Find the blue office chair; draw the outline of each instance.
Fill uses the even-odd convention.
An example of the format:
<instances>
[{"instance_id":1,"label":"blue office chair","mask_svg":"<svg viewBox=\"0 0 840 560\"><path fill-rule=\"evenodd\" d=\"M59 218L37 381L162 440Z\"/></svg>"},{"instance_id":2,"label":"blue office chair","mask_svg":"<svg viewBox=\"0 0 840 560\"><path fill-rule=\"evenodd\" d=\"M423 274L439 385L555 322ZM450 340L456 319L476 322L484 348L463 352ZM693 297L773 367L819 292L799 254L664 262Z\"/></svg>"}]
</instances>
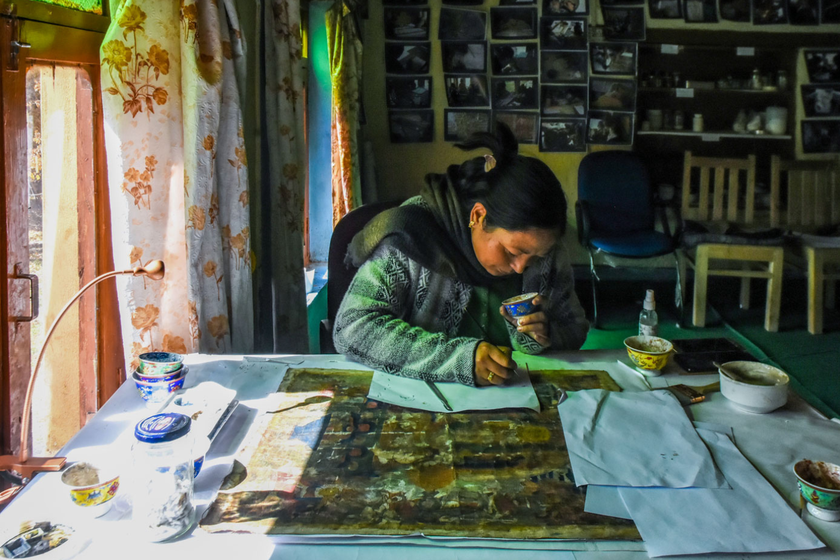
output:
<instances>
[{"instance_id":1,"label":"blue office chair","mask_svg":"<svg viewBox=\"0 0 840 560\"><path fill-rule=\"evenodd\" d=\"M660 216L664 232L655 230L656 214L652 187L648 171L639 156L630 151L594 151L583 158L578 171L578 200L575 206L579 242L589 250L593 305L593 325L598 325L597 298L597 284L598 278L595 266L595 256L599 253L626 258L650 258L672 253L679 273L676 251L677 244L670 232L663 207ZM682 299L678 289L677 305L681 309Z\"/></svg>"}]
</instances>

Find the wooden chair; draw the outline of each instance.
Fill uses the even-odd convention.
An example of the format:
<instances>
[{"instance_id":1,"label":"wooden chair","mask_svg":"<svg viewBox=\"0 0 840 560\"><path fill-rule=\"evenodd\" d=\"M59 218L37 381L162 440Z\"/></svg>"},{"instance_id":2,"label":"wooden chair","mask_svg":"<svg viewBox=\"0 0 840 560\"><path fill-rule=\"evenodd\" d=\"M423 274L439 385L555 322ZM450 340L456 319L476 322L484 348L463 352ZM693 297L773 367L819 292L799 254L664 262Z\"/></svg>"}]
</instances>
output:
<instances>
[{"instance_id":1,"label":"wooden chair","mask_svg":"<svg viewBox=\"0 0 840 560\"><path fill-rule=\"evenodd\" d=\"M711 234L698 237L698 243L686 243L687 236L683 235L684 242L681 261L682 279L686 278L685 271L686 263L691 264L695 271L694 299L692 321L695 326L705 326L708 276L733 276L741 278L740 305L746 310L749 306L751 278L768 279L764 329L773 332L778 331L784 252L781 238L750 239L747 235ZM732 225L751 227L757 224L755 205L755 176L756 162L754 154L745 159L697 157L689 151L685 152L681 211L683 219L703 222L727 222ZM691 189L693 170L699 169L699 189L693 198ZM686 250L695 247L696 251L693 264Z\"/></svg>"},{"instance_id":2,"label":"wooden chair","mask_svg":"<svg viewBox=\"0 0 840 560\"><path fill-rule=\"evenodd\" d=\"M784 227L806 234L840 223L840 168L836 161L783 161L778 155L771 156L771 226ZM798 235L807 265L808 289L808 329L811 334L823 333L823 307L833 308L835 304L835 282L840 279L840 238L820 239Z\"/></svg>"}]
</instances>

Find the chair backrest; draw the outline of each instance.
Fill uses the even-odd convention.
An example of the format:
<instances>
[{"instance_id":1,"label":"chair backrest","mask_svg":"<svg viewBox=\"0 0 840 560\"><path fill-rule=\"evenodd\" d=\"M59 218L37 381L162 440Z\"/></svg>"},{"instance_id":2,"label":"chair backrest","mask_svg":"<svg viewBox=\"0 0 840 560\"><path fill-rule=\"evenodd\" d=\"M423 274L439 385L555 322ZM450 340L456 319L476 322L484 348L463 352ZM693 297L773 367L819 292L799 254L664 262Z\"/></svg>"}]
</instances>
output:
<instances>
[{"instance_id":1,"label":"chair backrest","mask_svg":"<svg viewBox=\"0 0 840 560\"><path fill-rule=\"evenodd\" d=\"M633 152L616 150L591 152L582 159L578 172L578 201L587 202L590 219L590 230L594 233L618 233L654 229L653 195L649 173L641 158Z\"/></svg>"},{"instance_id":2,"label":"chair backrest","mask_svg":"<svg viewBox=\"0 0 840 560\"><path fill-rule=\"evenodd\" d=\"M682 203L681 210L683 218L697 221L722 220L751 225L755 220L755 185L756 159L755 155L749 155L746 159L702 157L693 155L691 151L685 151L682 191ZM692 191L692 177L694 169L699 169L699 190ZM744 202L743 213L739 212L740 199ZM740 198L743 191L744 197Z\"/></svg>"},{"instance_id":3,"label":"chair backrest","mask_svg":"<svg viewBox=\"0 0 840 560\"><path fill-rule=\"evenodd\" d=\"M808 229L815 229L840 223L840 165L834 160L810 161L784 161L777 155L772 155L771 160L771 225L775 227L784 226Z\"/></svg>"},{"instance_id":4,"label":"chair backrest","mask_svg":"<svg viewBox=\"0 0 840 560\"><path fill-rule=\"evenodd\" d=\"M353 210L343 217L335 226L330 242L328 258L327 318L332 325L339 307L350 284L358 269L344 262L348 246L355 235L364 228L370 220L382 211L399 205L400 201L392 201L388 202L379 202L363 205Z\"/></svg>"}]
</instances>

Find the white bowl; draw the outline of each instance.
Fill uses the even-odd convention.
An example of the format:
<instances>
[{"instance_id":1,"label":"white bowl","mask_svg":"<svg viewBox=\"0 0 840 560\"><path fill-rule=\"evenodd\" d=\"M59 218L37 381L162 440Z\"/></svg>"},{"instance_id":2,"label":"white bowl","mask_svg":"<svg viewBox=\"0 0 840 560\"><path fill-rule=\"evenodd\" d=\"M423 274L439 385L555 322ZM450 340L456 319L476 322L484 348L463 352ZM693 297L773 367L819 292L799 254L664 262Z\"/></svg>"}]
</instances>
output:
<instances>
[{"instance_id":1,"label":"white bowl","mask_svg":"<svg viewBox=\"0 0 840 560\"><path fill-rule=\"evenodd\" d=\"M788 375L779 369L759 362L743 361L733 361L720 365L719 374L722 394L737 408L744 411L754 413L767 413L777 409L786 403L789 381ZM724 368L730 375L724 374Z\"/></svg>"}]
</instances>

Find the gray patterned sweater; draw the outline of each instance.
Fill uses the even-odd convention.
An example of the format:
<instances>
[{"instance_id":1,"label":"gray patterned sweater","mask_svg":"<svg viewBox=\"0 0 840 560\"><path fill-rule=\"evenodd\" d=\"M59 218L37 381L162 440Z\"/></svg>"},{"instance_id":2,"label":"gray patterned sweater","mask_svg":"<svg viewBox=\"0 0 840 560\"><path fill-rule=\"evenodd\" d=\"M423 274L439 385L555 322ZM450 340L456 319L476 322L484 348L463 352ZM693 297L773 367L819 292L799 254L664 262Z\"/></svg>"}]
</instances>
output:
<instances>
[{"instance_id":1,"label":"gray patterned sweater","mask_svg":"<svg viewBox=\"0 0 840 560\"><path fill-rule=\"evenodd\" d=\"M473 287L456 279L426 269L400 251L383 243L361 267L351 283L336 316L334 331L334 343L337 351L374 369L401 376L434 381L454 381L474 386L474 354L481 339L456 336L473 292ZM578 350L585 340L589 326L574 290L572 270L563 247L559 243L554 252L530 265L522 275L522 293L538 292L549 298L549 304L543 307L549 318L551 350ZM544 350L540 344L508 324L512 349L534 355Z\"/></svg>"}]
</instances>

